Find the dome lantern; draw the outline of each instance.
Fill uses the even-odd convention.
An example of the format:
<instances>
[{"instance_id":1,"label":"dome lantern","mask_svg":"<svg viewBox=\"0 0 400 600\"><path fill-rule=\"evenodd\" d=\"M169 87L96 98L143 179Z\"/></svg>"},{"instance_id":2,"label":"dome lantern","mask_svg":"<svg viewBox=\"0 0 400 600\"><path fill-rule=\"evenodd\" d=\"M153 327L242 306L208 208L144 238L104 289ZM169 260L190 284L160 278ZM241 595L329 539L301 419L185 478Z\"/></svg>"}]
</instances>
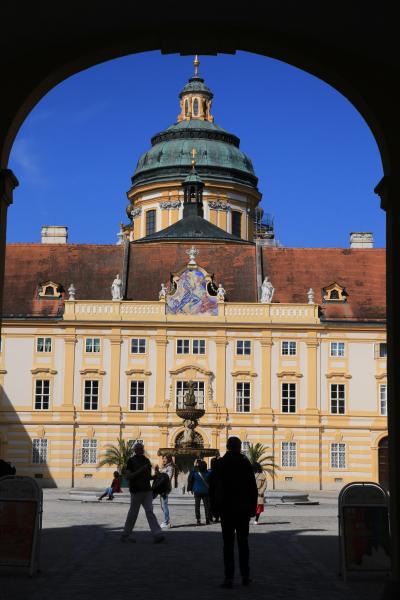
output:
<instances>
[{"instance_id":1,"label":"dome lantern","mask_svg":"<svg viewBox=\"0 0 400 600\"><path fill-rule=\"evenodd\" d=\"M213 94L209 88L204 83L204 79L199 76L199 60L198 55L195 55L194 64L194 75L188 82L180 93L180 102L181 112L178 116L177 121L180 121L196 119L212 123L215 120L211 114L211 106Z\"/></svg>"}]
</instances>

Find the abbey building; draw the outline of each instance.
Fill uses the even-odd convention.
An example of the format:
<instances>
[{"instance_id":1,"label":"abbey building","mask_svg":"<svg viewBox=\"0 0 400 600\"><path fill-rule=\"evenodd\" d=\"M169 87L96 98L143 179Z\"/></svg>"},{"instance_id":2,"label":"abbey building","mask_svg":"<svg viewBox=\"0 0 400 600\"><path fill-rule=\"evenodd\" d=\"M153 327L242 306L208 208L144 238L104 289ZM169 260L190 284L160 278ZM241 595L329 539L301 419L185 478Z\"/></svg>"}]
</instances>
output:
<instances>
[{"instance_id":1,"label":"abbey building","mask_svg":"<svg viewBox=\"0 0 400 600\"><path fill-rule=\"evenodd\" d=\"M18 472L42 479L44 485L103 486L109 479L109 468L98 468L106 446L122 439L143 440L147 454L154 463L159 448L178 446L183 437L182 423L174 411L182 403L188 380L194 380L197 405L206 411L197 428L197 444L224 451L227 436L238 435L246 445L259 442L267 445L279 468L269 488L290 489L336 489L353 480L387 482L385 250L374 248L370 234L353 234L349 248L286 248L275 243L272 227L260 220L258 181L249 158L240 150L240 140L214 123L211 91L200 76L196 59L194 75L181 91L178 122L152 137L150 149L140 157L128 193L128 225L122 225L117 245L67 244L67 228L47 227L42 229L42 244L8 244L0 358L0 457L15 463Z\"/></svg>"}]
</instances>

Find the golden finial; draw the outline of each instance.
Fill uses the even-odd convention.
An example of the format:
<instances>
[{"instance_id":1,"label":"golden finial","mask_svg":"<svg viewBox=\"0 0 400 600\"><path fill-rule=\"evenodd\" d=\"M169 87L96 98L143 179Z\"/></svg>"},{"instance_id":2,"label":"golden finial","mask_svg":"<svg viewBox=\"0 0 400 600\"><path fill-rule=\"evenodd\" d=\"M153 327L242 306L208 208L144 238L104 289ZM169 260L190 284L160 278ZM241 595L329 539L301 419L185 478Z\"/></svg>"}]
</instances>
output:
<instances>
[{"instance_id":1,"label":"golden finial","mask_svg":"<svg viewBox=\"0 0 400 600\"><path fill-rule=\"evenodd\" d=\"M194 60L194 77L198 77L198 71L200 62L199 61L198 55L196 53Z\"/></svg>"},{"instance_id":2,"label":"golden finial","mask_svg":"<svg viewBox=\"0 0 400 600\"><path fill-rule=\"evenodd\" d=\"M191 151L192 160L191 163L193 169L195 168L196 162L195 158L197 153L195 148L194 147Z\"/></svg>"}]
</instances>

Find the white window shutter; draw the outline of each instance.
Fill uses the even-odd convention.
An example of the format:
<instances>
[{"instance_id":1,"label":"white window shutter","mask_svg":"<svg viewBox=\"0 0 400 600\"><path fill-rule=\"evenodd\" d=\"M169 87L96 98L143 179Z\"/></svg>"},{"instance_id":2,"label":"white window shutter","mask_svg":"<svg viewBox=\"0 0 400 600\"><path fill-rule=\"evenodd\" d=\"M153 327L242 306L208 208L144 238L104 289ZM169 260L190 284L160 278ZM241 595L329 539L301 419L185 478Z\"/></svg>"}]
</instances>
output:
<instances>
[{"instance_id":1,"label":"white window shutter","mask_svg":"<svg viewBox=\"0 0 400 600\"><path fill-rule=\"evenodd\" d=\"M77 465L81 465L82 463L82 449L80 448L79 447L76 451L75 460L75 464Z\"/></svg>"}]
</instances>

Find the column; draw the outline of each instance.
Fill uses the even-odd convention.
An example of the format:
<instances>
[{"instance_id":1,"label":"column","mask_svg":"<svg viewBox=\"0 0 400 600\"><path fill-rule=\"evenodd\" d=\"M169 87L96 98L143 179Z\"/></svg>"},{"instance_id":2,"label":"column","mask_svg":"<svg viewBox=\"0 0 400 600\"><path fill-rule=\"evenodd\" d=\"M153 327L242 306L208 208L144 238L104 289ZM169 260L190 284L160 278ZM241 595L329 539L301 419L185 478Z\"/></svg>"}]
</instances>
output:
<instances>
[{"instance_id":1,"label":"column","mask_svg":"<svg viewBox=\"0 0 400 600\"><path fill-rule=\"evenodd\" d=\"M317 390L317 350L319 343L313 332L309 333L309 337L306 341L307 349L307 402L306 413L316 415L318 414Z\"/></svg>"},{"instance_id":2,"label":"column","mask_svg":"<svg viewBox=\"0 0 400 600\"><path fill-rule=\"evenodd\" d=\"M156 345L156 398L155 409L159 411L164 410L166 378L166 355L167 337L165 331L161 330L158 330L155 337Z\"/></svg>"},{"instance_id":3,"label":"column","mask_svg":"<svg viewBox=\"0 0 400 600\"><path fill-rule=\"evenodd\" d=\"M225 399L226 391L226 347L227 341L225 331L223 336L221 332L221 334L217 336L215 340L216 346L216 369L215 373L216 377L216 393L215 402L216 406L220 408L226 405Z\"/></svg>"},{"instance_id":4,"label":"column","mask_svg":"<svg viewBox=\"0 0 400 600\"><path fill-rule=\"evenodd\" d=\"M0 169L0 314L2 313L1 308L2 308L3 290L4 274L5 256L6 234L6 228L8 207L13 201L13 189L18 186L18 180L10 169Z\"/></svg>"},{"instance_id":5,"label":"column","mask_svg":"<svg viewBox=\"0 0 400 600\"><path fill-rule=\"evenodd\" d=\"M67 328L66 329L64 337L64 394L62 408L63 411L74 411L74 389L75 367L75 347L77 341L75 327Z\"/></svg>"},{"instance_id":6,"label":"column","mask_svg":"<svg viewBox=\"0 0 400 600\"><path fill-rule=\"evenodd\" d=\"M260 413L265 414L273 414L271 403L271 356L272 340L271 331L263 332L263 336L260 340L261 350L261 398Z\"/></svg>"},{"instance_id":7,"label":"column","mask_svg":"<svg viewBox=\"0 0 400 600\"><path fill-rule=\"evenodd\" d=\"M396 339L396 335L400 328L400 279L398 269L400 262L400 233L399 229L400 219L400 177L385 175L374 190L381 197L381 207L386 213L386 259L387 341L388 420L390 509L390 515L392 563L392 572L391 581L386 584L384 596L385 600L397 597L400 586L400 462L398 458L398 449L400 441L400 405L398 401L400 393L400 373L398 367L400 363L400 345ZM398 174L398 170L393 164L393 172Z\"/></svg>"},{"instance_id":8,"label":"column","mask_svg":"<svg viewBox=\"0 0 400 600\"><path fill-rule=\"evenodd\" d=\"M110 390L108 411L113 412L120 412L120 373L121 351L121 334L120 329L114 328L111 330L110 343L111 348L110 367Z\"/></svg>"}]
</instances>

